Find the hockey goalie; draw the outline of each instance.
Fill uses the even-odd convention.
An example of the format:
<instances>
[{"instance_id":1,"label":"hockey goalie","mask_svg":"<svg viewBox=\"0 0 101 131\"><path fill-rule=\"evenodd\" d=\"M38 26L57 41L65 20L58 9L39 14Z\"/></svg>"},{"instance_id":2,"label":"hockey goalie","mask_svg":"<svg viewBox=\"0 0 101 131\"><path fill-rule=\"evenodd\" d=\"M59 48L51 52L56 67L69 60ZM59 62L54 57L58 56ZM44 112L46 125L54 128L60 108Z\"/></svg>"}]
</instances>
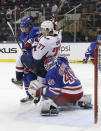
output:
<instances>
[{"instance_id":1,"label":"hockey goalie","mask_svg":"<svg viewBox=\"0 0 101 131\"><path fill-rule=\"evenodd\" d=\"M42 96L44 100L42 101L41 106L41 115L57 115L59 112L58 107L60 107L68 104L69 103L76 105L76 103L80 104L78 105L84 108L92 108L91 99L89 95L86 97L83 96L83 92L81 83L80 81L75 75L70 67L68 62L67 59L62 56L62 57L55 58L49 59L44 62L45 69L47 70L46 79L46 85L42 85L38 80L31 81L30 84L28 91L30 94L35 100L35 102L37 102L39 101L41 96Z\"/></svg>"}]
</instances>

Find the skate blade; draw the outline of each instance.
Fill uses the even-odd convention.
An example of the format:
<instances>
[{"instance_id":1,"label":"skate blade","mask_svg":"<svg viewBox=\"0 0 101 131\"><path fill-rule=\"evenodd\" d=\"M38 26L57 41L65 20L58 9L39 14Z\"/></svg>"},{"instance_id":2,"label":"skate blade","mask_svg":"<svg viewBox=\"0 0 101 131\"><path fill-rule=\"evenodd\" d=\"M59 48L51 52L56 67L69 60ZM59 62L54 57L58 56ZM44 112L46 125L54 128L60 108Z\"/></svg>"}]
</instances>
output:
<instances>
[{"instance_id":1,"label":"skate blade","mask_svg":"<svg viewBox=\"0 0 101 131\"><path fill-rule=\"evenodd\" d=\"M52 114L48 113L44 114L45 113L40 113L41 116L58 116L58 114Z\"/></svg>"},{"instance_id":2,"label":"skate blade","mask_svg":"<svg viewBox=\"0 0 101 131\"><path fill-rule=\"evenodd\" d=\"M41 116L57 116L59 113L59 111L43 111L39 114L41 114Z\"/></svg>"},{"instance_id":3,"label":"skate blade","mask_svg":"<svg viewBox=\"0 0 101 131\"><path fill-rule=\"evenodd\" d=\"M22 105L34 104L34 103L33 99L32 101L22 102L19 103Z\"/></svg>"},{"instance_id":4,"label":"skate blade","mask_svg":"<svg viewBox=\"0 0 101 131\"><path fill-rule=\"evenodd\" d=\"M19 89L23 89L23 85L21 84L17 84L12 77L11 81L15 86L21 88Z\"/></svg>"}]
</instances>

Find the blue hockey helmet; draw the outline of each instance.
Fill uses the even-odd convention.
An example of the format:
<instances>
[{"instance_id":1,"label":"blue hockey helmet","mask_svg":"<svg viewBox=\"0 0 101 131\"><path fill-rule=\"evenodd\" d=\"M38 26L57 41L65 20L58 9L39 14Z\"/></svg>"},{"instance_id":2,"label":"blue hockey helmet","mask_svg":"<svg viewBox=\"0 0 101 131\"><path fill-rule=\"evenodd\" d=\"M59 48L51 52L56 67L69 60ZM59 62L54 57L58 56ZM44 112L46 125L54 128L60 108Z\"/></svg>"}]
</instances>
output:
<instances>
[{"instance_id":1,"label":"blue hockey helmet","mask_svg":"<svg viewBox=\"0 0 101 131\"><path fill-rule=\"evenodd\" d=\"M57 63L57 59L55 58L50 57L46 59L44 63L44 66L47 71L55 67L56 67Z\"/></svg>"},{"instance_id":2,"label":"blue hockey helmet","mask_svg":"<svg viewBox=\"0 0 101 131\"><path fill-rule=\"evenodd\" d=\"M101 35L98 35L97 40L99 42L101 42Z\"/></svg>"},{"instance_id":3,"label":"blue hockey helmet","mask_svg":"<svg viewBox=\"0 0 101 131\"><path fill-rule=\"evenodd\" d=\"M32 24L32 20L28 17L26 18L25 18L21 21L20 28L28 27Z\"/></svg>"}]
</instances>

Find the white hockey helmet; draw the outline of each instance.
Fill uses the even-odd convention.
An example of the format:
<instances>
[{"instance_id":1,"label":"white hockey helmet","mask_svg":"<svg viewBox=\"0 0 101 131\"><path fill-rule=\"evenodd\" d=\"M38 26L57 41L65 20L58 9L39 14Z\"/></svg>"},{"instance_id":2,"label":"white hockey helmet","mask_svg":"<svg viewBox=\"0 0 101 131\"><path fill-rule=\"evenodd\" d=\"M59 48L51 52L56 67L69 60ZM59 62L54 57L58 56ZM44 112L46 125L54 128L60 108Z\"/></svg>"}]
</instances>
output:
<instances>
[{"instance_id":1,"label":"white hockey helmet","mask_svg":"<svg viewBox=\"0 0 101 131\"><path fill-rule=\"evenodd\" d=\"M46 29L44 30L48 29L50 31L48 32L53 31L53 23L51 21L47 20L48 21L44 21L41 25L41 28Z\"/></svg>"}]
</instances>

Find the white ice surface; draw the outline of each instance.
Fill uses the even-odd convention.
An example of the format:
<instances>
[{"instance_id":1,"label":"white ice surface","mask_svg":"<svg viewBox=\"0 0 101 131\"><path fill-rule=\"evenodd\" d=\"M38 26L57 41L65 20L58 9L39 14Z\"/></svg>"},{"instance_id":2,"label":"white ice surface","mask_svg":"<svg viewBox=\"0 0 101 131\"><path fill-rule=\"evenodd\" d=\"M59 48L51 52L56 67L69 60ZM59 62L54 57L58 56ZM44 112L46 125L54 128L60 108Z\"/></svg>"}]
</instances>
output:
<instances>
[{"instance_id":1,"label":"white ice surface","mask_svg":"<svg viewBox=\"0 0 101 131\"><path fill-rule=\"evenodd\" d=\"M63 130L74 131L90 131L94 130L99 131L101 130L101 123L94 125L94 113L93 109L89 110L70 110L62 112L60 112L59 116L55 117L44 117L40 116L38 104L36 107L34 104L31 104L21 105L19 101L21 98L26 96L25 91L23 90L21 90L11 83L11 78L15 76L15 63L0 63L0 131L35 131L50 131L55 130L59 131ZM81 81L84 91L85 94L92 94L92 98L93 98L94 86L93 88L94 82L94 76L93 65L91 64L71 64L71 67L74 71L76 75Z\"/></svg>"}]
</instances>

